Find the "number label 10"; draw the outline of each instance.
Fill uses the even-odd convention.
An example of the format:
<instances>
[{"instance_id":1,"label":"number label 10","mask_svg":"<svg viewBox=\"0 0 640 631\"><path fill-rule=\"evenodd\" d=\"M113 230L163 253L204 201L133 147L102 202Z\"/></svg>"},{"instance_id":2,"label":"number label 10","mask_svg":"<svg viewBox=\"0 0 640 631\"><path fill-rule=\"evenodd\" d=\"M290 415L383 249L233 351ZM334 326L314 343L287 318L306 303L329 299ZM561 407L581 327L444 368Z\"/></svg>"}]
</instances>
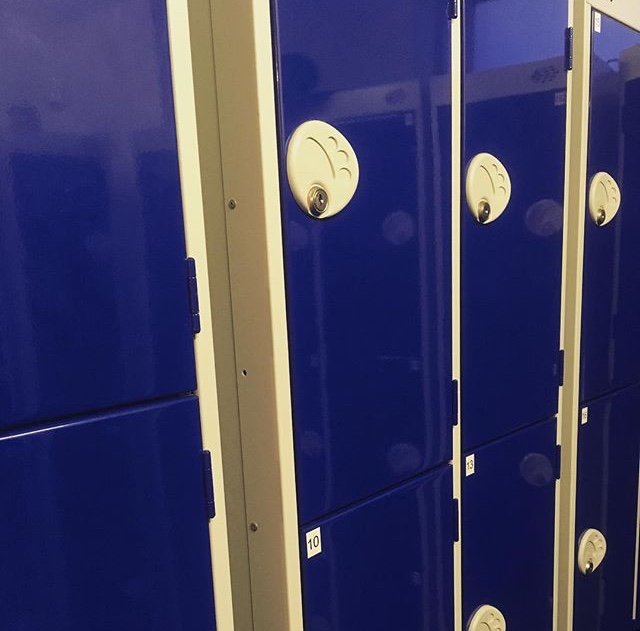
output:
<instances>
[{"instance_id":1,"label":"number label 10","mask_svg":"<svg viewBox=\"0 0 640 631\"><path fill-rule=\"evenodd\" d=\"M315 556L320 554L322 551L322 546L321 529L317 528L306 534L307 559L309 559Z\"/></svg>"}]
</instances>

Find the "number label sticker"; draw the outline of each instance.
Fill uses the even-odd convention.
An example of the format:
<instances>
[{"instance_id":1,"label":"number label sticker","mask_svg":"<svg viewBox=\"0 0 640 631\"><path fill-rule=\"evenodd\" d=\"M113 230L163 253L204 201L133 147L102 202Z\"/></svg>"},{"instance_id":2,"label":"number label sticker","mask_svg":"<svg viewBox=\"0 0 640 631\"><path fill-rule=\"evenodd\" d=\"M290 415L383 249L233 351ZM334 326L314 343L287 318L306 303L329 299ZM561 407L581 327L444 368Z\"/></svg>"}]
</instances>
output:
<instances>
[{"instance_id":1,"label":"number label sticker","mask_svg":"<svg viewBox=\"0 0 640 631\"><path fill-rule=\"evenodd\" d=\"M466 462L465 467L466 477L468 477L475 474L475 455L473 454L471 455L466 457Z\"/></svg>"},{"instance_id":2,"label":"number label sticker","mask_svg":"<svg viewBox=\"0 0 640 631\"><path fill-rule=\"evenodd\" d=\"M602 27L602 15L598 12L594 12L594 29L596 33L601 33Z\"/></svg>"},{"instance_id":3,"label":"number label sticker","mask_svg":"<svg viewBox=\"0 0 640 631\"><path fill-rule=\"evenodd\" d=\"M589 413L588 407L584 407L581 411L581 424L583 424L583 425L588 423L588 419Z\"/></svg>"},{"instance_id":4,"label":"number label sticker","mask_svg":"<svg viewBox=\"0 0 640 631\"><path fill-rule=\"evenodd\" d=\"M321 529L317 528L306 534L307 554L307 559L310 559L322 552L322 548Z\"/></svg>"}]
</instances>

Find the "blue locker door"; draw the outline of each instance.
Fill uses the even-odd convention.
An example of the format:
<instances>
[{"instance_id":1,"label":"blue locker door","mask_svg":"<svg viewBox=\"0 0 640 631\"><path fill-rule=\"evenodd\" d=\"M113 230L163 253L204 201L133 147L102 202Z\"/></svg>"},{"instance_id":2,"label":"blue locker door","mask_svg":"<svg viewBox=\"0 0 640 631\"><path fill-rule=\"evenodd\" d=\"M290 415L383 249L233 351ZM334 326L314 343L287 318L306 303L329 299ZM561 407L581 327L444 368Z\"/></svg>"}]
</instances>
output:
<instances>
[{"instance_id":1,"label":"blue locker door","mask_svg":"<svg viewBox=\"0 0 640 631\"><path fill-rule=\"evenodd\" d=\"M203 484L202 454L197 399L189 397L159 404L130 408L116 414L82 418L78 422L4 436L0 440L0 545L3 569L0 573L0 615L3 629L14 631L207 631L215 630L207 512Z\"/></svg>"},{"instance_id":2,"label":"blue locker door","mask_svg":"<svg viewBox=\"0 0 640 631\"><path fill-rule=\"evenodd\" d=\"M498 608L505 616L507 628L519 631L552 631L554 562L555 488L557 466L556 443L556 420L552 419L513 434L465 455L474 457L475 473L463 479L462 497L463 611L465 624L479 607L488 605Z\"/></svg>"},{"instance_id":3,"label":"blue locker door","mask_svg":"<svg viewBox=\"0 0 640 631\"><path fill-rule=\"evenodd\" d=\"M613 176L621 190L621 207L616 216L606 225L598 227L586 210L582 337L582 402L589 401L608 392L640 381L640 293L637 289L640 278L640 258L637 251L640 238L640 106L640 34L606 16L602 16L600 32L594 32L591 80L591 111L588 165L588 184L596 173L604 171Z\"/></svg>"},{"instance_id":4,"label":"blue locker door","mask_svg":"<svg viewBox=\"0 0 640 631\"><path fill-rule=\"evenodd\" d=\"M464 156L465 166L479 153L491 153L503 163L510 176L513 190L510 203L502 216L482 226L469 211L463 193L461 270L462 384L463 441L465 450L495 439L525 425L551 417L557 411L559 356L566 99L564 33L567 22L567 3L559 0L499 0L491 2L466 0L464 35Z\"/></svg>"},{"instance_id":5,"label":"blue locker door","mask_svg":"<svg viewBox=\"0 0 640 631\"><path fill-rule=\"evenodd\" d=\"M4 0L0 25L2 115L0 119L0 328L0 429L195 390L195 379L170 68L165 2L154 0L102 1L96 0Z\"/></svg>"},{"instance_id":6,"label":"blue locker door","mask_svg":"<svg viewBox=\"0 0 640 631\"><path fill-rule=\"evenodd\" d=\"M301 553L303 560L305 631L451 631L453 627L453 535L452 474L451 466L446 466L402 487L304 528L301 533Z\"/></svg>"},{"instance_id":7,"label":"blue locker door","mask_svg":"<svg viewBox=\"0 0 640 631\"><path fill-rule=\"evenodd\" d=\"M275 9L285 260L300 517L303 523L378 492L451 459L450 176L450 34L445 4L440 0L373 0L367 4L330 0L320 3L276 0ZM287 181L286 158L288 139L301 122L317 119L337 127L353 145L360 164L360 183L354 198L343 212L324 221L311 218L297 206Z\"/></svg>"},{"instance_id":8,"label":"blue locker door","mask_svg":"<svg viewBox=\"0 0 640 631\"><path fill-rule=\"evenodd\" d=\"M638 541L638 476L640 453L640 387L636 386L588 404L588 422L580 426L577 479L576 540L576 556L581 535L588 529L595 528L606 537L607 551L603 563L591 575L584 575L576 567L575 582L575 613L574 630L579 631L636 631L640 626L634 591L637 587L636 549Z\"/></svg>"}]
</instances>

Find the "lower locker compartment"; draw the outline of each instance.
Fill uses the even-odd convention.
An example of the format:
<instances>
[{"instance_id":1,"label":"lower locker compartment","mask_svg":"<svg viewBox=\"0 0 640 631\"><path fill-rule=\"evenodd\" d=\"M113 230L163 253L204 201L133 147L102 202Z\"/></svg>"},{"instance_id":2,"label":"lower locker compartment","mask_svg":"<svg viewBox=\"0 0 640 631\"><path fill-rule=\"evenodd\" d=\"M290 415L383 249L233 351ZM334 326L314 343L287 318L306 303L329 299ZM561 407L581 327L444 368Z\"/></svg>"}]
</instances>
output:
<instances>
[{"instance_id":1,"label":"lower locker compartment","mask_svg":"<svg viewBox=\"0 0 640 631\"><path fill-rule=\"evenodd\" d=\"M66 424L0 437L0 628L10 631L208 631L215 629L208 524L203 482L202 451L197 398L190 397L79 420Z\"/></svg>"},{"instance_id":2,"label":"lower locker compartment","mask_svg":"<svg viewBox=\"0 0 640 631\"><path fill-rule=\"evenodd\" d=\"M556 419L551 419L481 447L465 456L466 465L462 488L463 626L470 631L503 631L505 626L516 631L551 631L553 608L555 505L555 491L558 462L556 443Z\"/></svg>"},{"instance_id":3,"label":"lower locker compartment","mask_svg":"<svg viewBox=\"0 0 640 631\"><path fill-rule=\"evenodd\" d=\"M304 528L301 534L301 542L305 631L453 631L453 559L454 515L452 497L452 468L446 466L385 494Z\"/></svg>"},{"instance_id":4,"label":"lower locker compartment","mask_svg":"<svg viewBox=\"0 0 640 631\"><path fill-rule=\"evenodd\" d=\"M640 387L636 386L590 403L581 410L582 423L579 430L576 514L576 563L574 597L574 631L635 631L639 630L637 586L638 570L637 566L640 435Z\"/></svg>"}]
</instances>

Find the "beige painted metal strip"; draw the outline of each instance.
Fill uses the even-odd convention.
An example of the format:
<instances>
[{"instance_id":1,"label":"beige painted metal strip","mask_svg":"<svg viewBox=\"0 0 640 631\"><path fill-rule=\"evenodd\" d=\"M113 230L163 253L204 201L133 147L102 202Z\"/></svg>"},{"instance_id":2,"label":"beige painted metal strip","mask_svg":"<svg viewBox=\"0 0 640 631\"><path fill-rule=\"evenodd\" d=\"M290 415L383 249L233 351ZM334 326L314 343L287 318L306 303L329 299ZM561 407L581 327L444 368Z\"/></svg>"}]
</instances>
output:
<instances>
[{"instance_id":1,"label":"beige painted metal strip","mask_svg":"<svg viewBox=\"0 0 640 631\"><path fill-rule=\"evenodd\" d=\"M231 583L225 502L224 473L222 465L222 455L215 370L211 305L209 294L209 275L205 237L204 218L194 94L187 0L169 0L167 4L169 26L172 72L185 229L188 255L196 258L200 299L200 314L202 330L195 340L196 367L199 387L198 391L204 448L212 453L216 506L216 516L210 523L210 531L217 625L220 630L233 631Z\"/></svg>"},{"instance_id":2,"label":"beige painted metal strip","mask_svg":"<svg viewBox=\"0 0 640 631\"><path fill-rule=\"evenodd\" d=\"M574 578L575 562L575 522L580 366L582 303L582 288L584 257L584 214L586 206L586 191L589 109L591 46L591 9L585 0L573 0L570 10L571 23L574 27L574 66L569 78L568 93L567 167L564 224L563 277L561 344L565 352L565 374L560 396L559 433L563 452L561 476L556 503L556 573L554 607L554 631L571 631L573 627Z\"/></svg>"}]
</instances>

